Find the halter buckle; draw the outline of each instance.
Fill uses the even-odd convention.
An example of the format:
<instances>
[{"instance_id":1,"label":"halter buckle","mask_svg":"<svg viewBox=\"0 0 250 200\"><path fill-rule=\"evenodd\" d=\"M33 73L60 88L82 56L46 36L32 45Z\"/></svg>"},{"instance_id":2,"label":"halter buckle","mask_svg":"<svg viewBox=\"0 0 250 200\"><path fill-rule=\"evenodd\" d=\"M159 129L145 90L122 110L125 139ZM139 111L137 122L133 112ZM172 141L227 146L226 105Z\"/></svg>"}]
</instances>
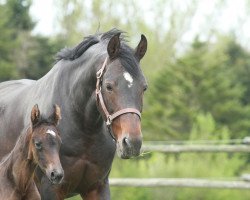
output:
<instances>
[{"instance_id":1,"label":"halter buckle","mask_svg":"<svg viewBox=\"0 0 250 200\"><path fill-rule=\"evenodd\" d=\"M101 78L103 73L102 69L101 69L97 71L96 75L97 79L100 79Z\"/></svg>"},{"instance_id":2,"label":"halter buckle","mask_svg":"<svg viewBox=\"0 0 250 200\"><path fill-rule=\"evenodd\" d=\"M106 125L109 126L110 126L112 122L111 115L108 115L107 118Z\"/></svg>"}]
</instances>

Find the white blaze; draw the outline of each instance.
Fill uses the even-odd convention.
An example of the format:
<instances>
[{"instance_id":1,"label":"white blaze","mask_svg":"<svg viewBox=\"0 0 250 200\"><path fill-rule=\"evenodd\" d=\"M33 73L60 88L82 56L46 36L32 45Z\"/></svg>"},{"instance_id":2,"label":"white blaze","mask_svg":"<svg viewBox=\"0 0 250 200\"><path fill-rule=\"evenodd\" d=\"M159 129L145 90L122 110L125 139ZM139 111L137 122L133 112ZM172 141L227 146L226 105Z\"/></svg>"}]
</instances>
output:
<instances>
[{"instance_id":1,"label":"white blaze","mask_svg":"<svg viewBox=\"0 0 250 200\"><path fill-rule=\"evenodd\" d=\"M56 133L52 130L49 129L49 131L48 129L46 133L51 135L55 137L56 137Z\"/></svg>"},{"instance_id":2,"label":"white blaze","mask_svg":"<svg viewBox=\"0 0 250 200\"><path fill-rule=\"evenodd\" d=\"M128 83L128 87L130 88L133 84L133 79L131 75L127 72L124 72L123 75L125 79Z\"/></svg>"}]
</instances>

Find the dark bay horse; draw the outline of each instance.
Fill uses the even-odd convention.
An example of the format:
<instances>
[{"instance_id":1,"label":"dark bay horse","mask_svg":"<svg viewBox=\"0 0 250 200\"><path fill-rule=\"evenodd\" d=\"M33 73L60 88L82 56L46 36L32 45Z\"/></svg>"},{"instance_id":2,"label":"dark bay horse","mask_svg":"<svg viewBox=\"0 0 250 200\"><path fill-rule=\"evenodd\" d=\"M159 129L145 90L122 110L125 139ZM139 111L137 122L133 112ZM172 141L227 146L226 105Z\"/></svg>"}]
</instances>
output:
<instances>
[{"instance_id":1,"label":"dark bay horse","mask_svg":"<svg viewBox=\"0 0 250 200\"><path fill-rule=\"evenodd\" d=\"M39 166L53 184L59 184L63 177L63 171L59 157L59 148L61 144L61 140L56 127L60 118L60 109L57 105L49 118L43 118L40 116L40 112L36 104L31 111L31 124L26 131L21 134L13 150L4 158L0 164L0 200L40 200L41 198L34 181L33 177L36 167Z\"/></svg>"},{"instance_id":2,"label":"dark bay horse","mask_svg":"<svg viewBox=\"0 0 250 200\"><path fill-rule=\"evenodd\" d=\"M63 199L68 195L79 194L85 199L110 199L108 177L116 150L119 157L126 159L139 155L142 141L140 117L143 101L143 94L147 87L146 81L139 64L147 49L147 41L145 36L141 34L141 40L135 49L130 48L125 41L123 32L114 28L107 32L86 37L82 42L72 49L65 49L57 54L57 61L53 68L43 77L37 81L29 80L21 80L4 82L0 84L0 158L12 150L20 131L29 121L29 115L27 111L37 102L45 115L51 111L51 105L56 103L60 106L63 117L59 125L62 141L60 152L61 162L65 173L63 183L58 186L52 186L47 177L38 169L36 173L37 185L43 200Z\"/></svg>"}]
</instances>

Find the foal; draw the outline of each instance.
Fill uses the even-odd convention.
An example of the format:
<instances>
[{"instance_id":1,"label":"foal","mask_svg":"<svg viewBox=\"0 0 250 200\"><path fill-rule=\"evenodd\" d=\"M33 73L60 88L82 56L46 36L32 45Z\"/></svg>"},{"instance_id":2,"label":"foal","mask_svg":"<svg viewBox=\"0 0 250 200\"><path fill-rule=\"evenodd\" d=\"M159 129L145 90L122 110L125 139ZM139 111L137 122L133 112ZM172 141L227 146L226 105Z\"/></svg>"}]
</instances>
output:
<instances>
[{"instance_id":1,"label":"foal","mask_svg":"<svg viewBox=\"0 0 250 200\"><path fill-rule=\"evenodd\" d=\"M31 126L23 133L21 135L11 153L6 156L0 164L0 200L40 200L41 198L33 180L33 175L37 166L39 166L53 184L58 184L62 181L64 173L59 158L59 151L61 140L56 127L61 117L60 112L60 108L56 105L54 106L54 110L50 117L45 119L40 116L40 112L38 107L36 104L31 111Z\"/></svg>"}]
</instances>

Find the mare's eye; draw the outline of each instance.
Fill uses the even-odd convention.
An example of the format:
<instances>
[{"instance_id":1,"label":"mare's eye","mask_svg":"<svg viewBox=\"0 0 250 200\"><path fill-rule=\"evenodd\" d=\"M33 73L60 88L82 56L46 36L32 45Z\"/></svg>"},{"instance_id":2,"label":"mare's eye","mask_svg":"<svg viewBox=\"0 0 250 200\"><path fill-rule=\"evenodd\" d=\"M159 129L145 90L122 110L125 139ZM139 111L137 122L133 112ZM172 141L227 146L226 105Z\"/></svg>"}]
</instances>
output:
<instances>
[{"instance_id":1,"label":"mare's eye","mask_svg":"<svg viewBox=\"0 0 250 200\"><path fill-rule=\"evenodd\" d=\"M35 142L35 147L37 150L41 150L42 148L42 143L40 142Z\"/></svg>"},{"instance_id":2,"label":"mare's eye","mask_svg":"<svg viewBox=\"0 0 250 200\"><path fill-rule=\"evenodd\" d=\"M107 84L106 87L107 91L113 91L113 89L111 85L112 84Z\"/></svg>"},{"instance_id":3,"label":"mare's eye","mask_svg":"<svg viewBox=\"0 0 250 200\"><path fill-rule=\"evenodd\" d=\"M145 92L148 88L147 84L145 87L144 85L143 91Z\"/></svg>"}]
</instances>

